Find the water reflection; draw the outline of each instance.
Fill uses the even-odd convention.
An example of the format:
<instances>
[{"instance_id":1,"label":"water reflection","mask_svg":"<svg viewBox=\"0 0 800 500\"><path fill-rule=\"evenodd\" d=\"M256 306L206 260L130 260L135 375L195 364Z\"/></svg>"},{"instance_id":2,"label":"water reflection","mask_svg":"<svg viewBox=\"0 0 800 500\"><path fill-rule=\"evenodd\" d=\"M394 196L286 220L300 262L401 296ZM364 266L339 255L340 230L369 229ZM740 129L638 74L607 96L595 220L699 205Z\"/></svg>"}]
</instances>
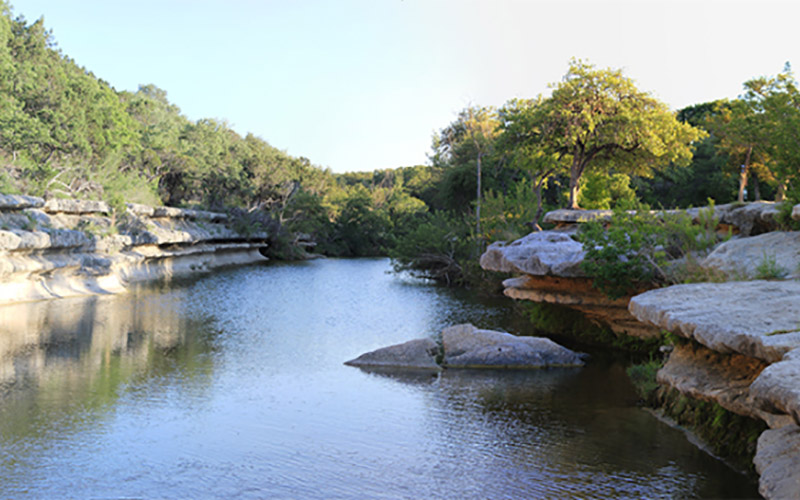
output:
<instances>
[{"instance_id":1,"label":"water reflection","mask_svg":"<svg viewBox=\"0 0 800 500\"><path fill-rule=\"evenodd\" d=\"M363 352L441 331L448 324L469 321L482 327L509 328L506 306L387 274L388 262L370 259L247 267L164 288L145 288L125 296L70 299L0 308L0 495L15 498L339 498L738 497L756 494L753 485L687 443L681 433L665 426L634 406L636 398L621 366L595 358L586 368L527 371L446 371L440 374L359 370L341 364Z\"/></svg>"},{"instance_id":2,"label":"water reflection","mask_svg":"<svg viewBox=\"0 0 800 500\"><path fill-rule=\"evenodd\" d=\"M181 293L164 294L142 289L129 295L65 299L54 301L16 304L0 308L0 435L5 442L40 438L57 431L59 438L84 426L97 425L113 407L124 387L141 380L165 377L179 370L182 377L209 381L214 374L210 357L201 355L211 350L207 319L186 316L181 306ZM195 379L192 387L203 387Z\"/></svg>"}]
</instances>

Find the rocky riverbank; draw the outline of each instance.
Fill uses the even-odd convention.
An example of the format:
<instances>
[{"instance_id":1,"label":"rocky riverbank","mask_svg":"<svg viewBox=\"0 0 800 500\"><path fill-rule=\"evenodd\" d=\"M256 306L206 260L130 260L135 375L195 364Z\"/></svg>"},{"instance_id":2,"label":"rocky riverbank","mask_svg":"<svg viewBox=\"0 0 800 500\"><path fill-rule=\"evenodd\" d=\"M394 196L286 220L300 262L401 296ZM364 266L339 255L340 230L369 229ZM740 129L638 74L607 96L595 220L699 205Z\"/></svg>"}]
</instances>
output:
<instances>
[{"instance_id":1,"label":"rocky riverbank","mask_svg":"<svg viewBox=\"0 0 800 500\"><path fill-rule=\"evenodd\" d=\"M734 413L765 422L769 428L759 438L754 463L759 476L760 493L767 498L800 498L800 300L800 233L776 231L777 205L762 202L745 205L726 205L713 208L719 231L735 235L732 239L719 245L700 261L701 266L723 272L737 281L675 285L612 301L598 293L581 270L580 264L584 257L581 246L571 238L580 223L589 220L610 220L612 213L605 211L558 211L549 213L544 220L557 225L556 229L532 234L510 244L497 243L490 246L480 260L482 267L489 270L515 273L516 277L504 281L505 295L514 298L562 305L578 310L594 321L608 326L618 335L650 337L666 332L687 340L676 346L657 376L658 383L695 400L713 402ZM776 280L749 280L766 269ZM793 218L800 219L800 205L793 209ZM701 212L697 209L688 212L697 220Z\"/></svg>"},{"instance_id":2,"label":"rocky riverbank","mask_svg":"<svg viewBox=\"0 0 800 500\"><path fill-rule=\"evenodd\" d=\"M0 304L89 294L118 293L135 283L192 275L220 267L266 261L261 252L267 245L267 233L255 231L245 234L235 229L227 214L195 210L127 204L125 213L115 213L105 202L62 199L45 199L29 196L0 194Z\"/></svg>"}]
</instances>

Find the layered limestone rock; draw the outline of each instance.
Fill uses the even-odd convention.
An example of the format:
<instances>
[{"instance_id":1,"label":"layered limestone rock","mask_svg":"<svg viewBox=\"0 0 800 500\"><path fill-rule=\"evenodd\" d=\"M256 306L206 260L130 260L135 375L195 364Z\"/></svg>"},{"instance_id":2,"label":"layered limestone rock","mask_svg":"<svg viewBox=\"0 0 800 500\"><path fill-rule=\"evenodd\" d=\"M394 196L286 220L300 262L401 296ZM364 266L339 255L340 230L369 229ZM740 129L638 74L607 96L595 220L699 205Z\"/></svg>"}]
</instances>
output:
<instances>
[{"instance_id":1,"label":"layered limestone rock","mask_svg":"<svg viewBox=\"0 0 800 500\"><path fill-rule=\"evenodd\" d=\"M750 392L760 408L770 411L776 411L791 415L795 422L800 426L800 347L786 354L782 360L767 367L752 384Z\"/></svg>"},{"instance_id":2,"label":"layered limestone rock","mask_svg":"<svg viewBox=\"0 0 800 500\"><path fill-rule=\"evenodd\" d=\"M351 366L371 368L398 368L432 370L438 371L442 367L435 361L441 352L439 345L431 339L416 339L404 343L383 348L364 354L352 360L345 362L346 365Z\"/></svg>"},{"instance_id":3,"label":"layered limestone rock","mask_svg":"<svg viewBox=\"0 0 800 500\"><path fill-rule=\"evenodd\" d=\"M693 340L719 353L738 353L772 363L780 360L789 351L800 346L800 281L759 281L685 284L647 291L630 299L629 310L638 320Z\"/></svg>"},{"instance_id":4,"label":"layered limestone rock","mask_svg":"<svg viewBox=\"0 0 800 500\"><path fill-rule=\"evenodd\" d=\"M754 277L770 268L784 277L795 277L800 275L800 232L785 232L777 231L750 237L732 239L717 246L702 262L703 267L712 267L723 271L732 276Z\"/></svg>"},{"instance_id":5,"label":"layered limestone rock","mask_svg":"<svg viewBox=\"0 0 800 500\"><path fill-rule=\"evenodd\" d=\"M585 255L581 244L572 238L575 229L543 231L532 233L509 244L500 242L490 245L480 259L481 268L489 270L524 275L504 281L504 294L512 298L566 306L582 312L591 320L608 326L616 333L646 338L658 335L658 329L639 323L627 310L628 297L614 300L608 298L594 288L580 267Z\"/></svg>"},{"instance_id":6,"label":"layered limestone rock","mask_svg":"<svg viewBox=\"0 0 800 500\"><path fill-rule=\"evenodd\" d=\"M760 436L754 462L760 475L759 490L766 498L800 498L800 374L800 281L760 281L679 285L646 292L631 299L630 310L639 319L695 341L707 347L681 346L676 349L658 375L658 380L694 398L713 401L738 414L761 419L772 428Z\"/></svg>"},{"instance_id":7,"label":"layered limestone rock","mask_svg":"<svg viewBox=\"0 0 800 500\"><path fill-rule=\"evenodd\" d=\"M571 351L546 338L536 337L522 337L503 332L479 329L469 323L447 327L442 333L442 348L432 339L419 339L379 349L362 355L344 364L365 368L391 368L435 370L442 369L436 360L443 359L444 368L508 368L527 369L560 366L568 367L583 366L585 355Z\"/></svg>"},{"instance_id":8,"label":"layered limestone rock","mask_svg":"<svg viewBox=\"0 0 800 500\"><path fill-rule=\"evenodd\" d=\"M628 297L611 300L593 287L591 278L564 278L552 276L539 276L527 275L519 278L511 278L503 281L505 296L515 299L566 306L581 312L590 320L608 327L617 334L645 338L654 338L660 334L660 329L640 322L628 312Z\"/></svg>"},{"instance_id":9,"label":"layered limestone rock","mask_svg":"<svg viewBox=\"0 0 800 500\"><path fill-rule=\"evenodd\" d=\"M783 500L800 499L800 427L792 425L778 429L766 430L759 438L754 463L759 474L759 493L767 499L779 499Z\"/></svg>"},{"instance_id":10,"label":"layered limestone rock","mask_svg":"<svg viewBox=\"0 0 800 500\"><path fill-rule=\"evenodd\" d=\"M738 354L724 355L695 344L677 345L665 364L658 372L657 379L659 383L673 388L694 399L714 402L734 413L763 421L772 428L779 428L793 423L792 419L784 412L761 409L750 389L751 385L759 376L767 365L764 361Z\"/></svg>"},{"instance_id":11,"label":"layered limestone rock","mask_svg":"<svg viewBox=\"0 0 800 500\"><path fill-rule=\"evenodd\" d=\"M194 274L223 266L244 264L266 260L259 251L266 246L267 235L263 233L242 235L226 225L229 216L210 212L163 207L156 208L130 204L126 215L110 217L112 209L104 202L76 200L44 200L30 196L0 195L0 303L7 303L84 294L115 293L122 291L131 283Z\"/></svg>"}]
</instances>

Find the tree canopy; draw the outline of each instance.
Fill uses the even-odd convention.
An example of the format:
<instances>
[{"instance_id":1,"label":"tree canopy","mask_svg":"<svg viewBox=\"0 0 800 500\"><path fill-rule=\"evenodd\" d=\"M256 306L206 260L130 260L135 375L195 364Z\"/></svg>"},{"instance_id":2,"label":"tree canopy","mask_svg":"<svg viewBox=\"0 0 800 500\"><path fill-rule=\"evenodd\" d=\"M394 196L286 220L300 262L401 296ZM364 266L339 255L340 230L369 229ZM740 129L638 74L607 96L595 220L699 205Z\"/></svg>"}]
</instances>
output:
<instances>
[{"instance_id":1,"label":"tree canopy","mask_svg":"<svg viewBox=\"0 0 800 500\"><path fill-rule=\"evenodd\" d=\"M688 124L679 122L665 104L637 89L632 80L624 76L620 70L607 69L601 70L581 61L573 61L562 81L553 86L552 96L541 101L535 121L538 125L539 142L545 150L560 157L570 165L569 207L578 208L578 191L580 178L588 168L604 171L612 170L640 175L648 175L655 169L671 163L686 164L692 159L692 143L705 136L704 132Z\"/></svg>"}]
</instances>

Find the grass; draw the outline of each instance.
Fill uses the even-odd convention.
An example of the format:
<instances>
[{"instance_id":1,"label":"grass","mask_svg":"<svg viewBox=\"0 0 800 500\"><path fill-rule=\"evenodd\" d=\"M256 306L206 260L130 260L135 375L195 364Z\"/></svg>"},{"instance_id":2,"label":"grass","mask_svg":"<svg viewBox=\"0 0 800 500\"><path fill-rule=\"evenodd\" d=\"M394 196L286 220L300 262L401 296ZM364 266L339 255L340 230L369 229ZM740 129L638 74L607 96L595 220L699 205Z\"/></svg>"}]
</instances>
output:
<instances>
[{"instance_id":1,"label":"grass","mask_svg":"<svg viewBox=\"0 0 800 500\"><path fill-rule=\"evenodd\" d=\"M765 250L763 253L762 259L756 268L755 279L771 280L782 279L786 277L789 273L789 271L778 264L774 255L768 255Z\"/></svg>"}]
</instances>

